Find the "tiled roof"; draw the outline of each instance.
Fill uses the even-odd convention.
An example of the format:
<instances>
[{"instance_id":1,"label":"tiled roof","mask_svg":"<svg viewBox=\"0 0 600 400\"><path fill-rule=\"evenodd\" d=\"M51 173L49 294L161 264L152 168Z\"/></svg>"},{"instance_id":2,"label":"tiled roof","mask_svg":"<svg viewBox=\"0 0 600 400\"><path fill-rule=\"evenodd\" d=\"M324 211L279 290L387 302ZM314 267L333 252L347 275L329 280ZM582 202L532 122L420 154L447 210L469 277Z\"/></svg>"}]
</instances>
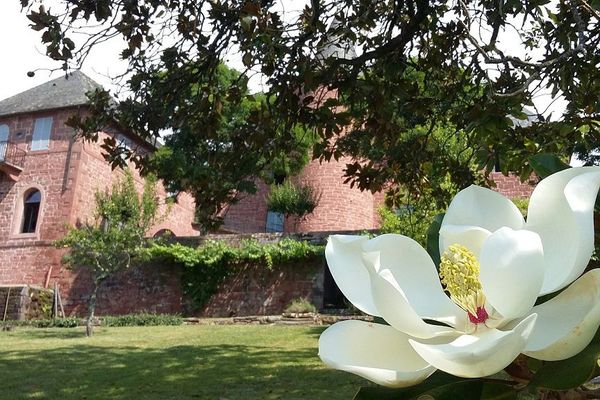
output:
<instances>
[{"instance_id":1,"label":"tiled roof","mask_svg":"<svg viewBox=\"0 0 600 400\"><path fill-rule=\"evenodd\" d=\"M100 89L103 87L80 71L76 70L71 73L66 78L64 75L60 77L8 98L4 100L0 101L0 116L63 108L87 104L88 100L86 96L86 93L95 89Z\"/></svg>"}]
</instances>

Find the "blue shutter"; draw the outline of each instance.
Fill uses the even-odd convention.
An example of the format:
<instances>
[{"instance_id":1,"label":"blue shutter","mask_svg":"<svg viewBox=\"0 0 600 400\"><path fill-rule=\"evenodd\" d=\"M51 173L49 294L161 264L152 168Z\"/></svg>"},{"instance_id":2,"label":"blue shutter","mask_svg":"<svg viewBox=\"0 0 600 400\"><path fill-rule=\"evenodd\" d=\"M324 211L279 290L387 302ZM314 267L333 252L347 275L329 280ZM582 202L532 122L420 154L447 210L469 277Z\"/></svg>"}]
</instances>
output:
<instances>
[{"instance_id":1,"label":"blue shutter","mask_svg":"<svg viewBox=\"0 0 600 400\"><path fill-rule=\"evenodd\" d=\"M7 124L4 124L0 125L0 161L3 161L5 158L8 145L9 128Z\"/></svg>"},{"instance_id":2,"label":"blue shutter","mask_svg":"<svg viewBox=\"0 0 600 400\"><path fill-rule=\"evenodd\" d=\"M32 140L31 147L31 151L40 150L45 150L49 148L49 143L53 120L52 117L36 118L35 122Z\"/></svg>"},{"instance_id":3,"label":"blue shutter","mask_svg":"<svg viewBox=\"0 0 600 400\"><path fill-rule=\"evenodd\" d=\"M284 215L281 213L270 211L268 211L267 215L266 232L283 232L284 228Z\"/></svg>"}]
</instances>

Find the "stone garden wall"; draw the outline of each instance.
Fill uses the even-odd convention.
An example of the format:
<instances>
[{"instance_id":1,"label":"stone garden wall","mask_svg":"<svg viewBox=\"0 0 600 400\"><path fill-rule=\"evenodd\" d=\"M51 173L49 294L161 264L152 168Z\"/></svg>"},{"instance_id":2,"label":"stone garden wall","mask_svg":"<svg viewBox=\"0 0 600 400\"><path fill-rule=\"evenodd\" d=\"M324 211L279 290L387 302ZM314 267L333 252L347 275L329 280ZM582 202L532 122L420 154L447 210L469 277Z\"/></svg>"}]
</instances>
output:
<instances>
[{"instance_id":1,"label":"stone garden wall","mask_svg":"<svg viewBox=\"0 0 600 400\"><path fill-rule=\"evenodd\" d=\"M0 321L5 320L19 320L42 319L50 318L53 304L53 291L39 287L18 285L20 286L0 286Z\"/></svg>"},{"instance_id":2,"label":"stone garden wall","mask_svg":"<svg viewBox=\"0 0 600 400\"><path fill-rule=\"evenodd\" d=\"M322 260L315 260L305 263L276 266L270 271L263 266L249 265L244 267L228 278L221 284L217 292L200 312L199 316L210 317L229 317L259 315L274 315L281 314L287 305L295 298L306 298L319 308L322 303L323 293L323 272L324 264Z\"/></svg>"}]
</instances>

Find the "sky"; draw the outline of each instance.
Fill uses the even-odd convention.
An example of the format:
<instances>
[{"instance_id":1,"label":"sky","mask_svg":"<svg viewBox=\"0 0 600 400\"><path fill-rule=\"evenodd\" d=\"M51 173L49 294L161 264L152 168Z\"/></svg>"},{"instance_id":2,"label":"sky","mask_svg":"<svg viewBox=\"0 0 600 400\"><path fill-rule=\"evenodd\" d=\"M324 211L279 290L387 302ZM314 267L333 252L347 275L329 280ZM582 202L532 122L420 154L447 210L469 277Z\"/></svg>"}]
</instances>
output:
<instances>
[{"instance_id":1,"label":"sky","mask_svg":"<svg viewBox=\"0 0 600 400\"><path fill-rule=\"evenodd\" d=\"M54 62L45 56L45 49L41 42L41 34L32 30L29 26L29 21L21 10L19 0L0 0L0 100L7 98L64 74L62 70L51 72L51 69L60 68L60 64ZM97 46L90 55L83 66L82 71L100 84L114 93L117 88L108 76L120 74L126 70L126 63L119 59L118 54L125 47L120 40L114 40ZM281 7L292 16L307 0L281 0ZM542 95L535 100L539 110L545 110L550 101L549 95ZM238 55L233 54L228 57L228 64L235 68L242 69L241 61ZM558 101L550 106L549 112L554 112L554 118L560 115L560 111L564 108L564 103ZM250 91L257 91L261 89L260 77L255 77L250 83ZM27 71L35 71L35 76L31 78L27 76Z\"/></svg>"},{"instance_id":2,"label":"sky","mask_svg":"<svg viewBox=\"0 0 600 400\"><path fill-rule=\"evenodd\" d=\"M52 72L52 69L60 68L60 63L54 62L45 55L45 49L41 41L41 33L33 31L29 26L30 22L21 10L19 0L0 0L0 100L7 98L50 80L61 76L64 72L60 70ZM121 40L117 39L96 46L82 67L84 73L112 92L116 92L116 88L109 77L126 71L126 63L119 59L118 55L125 46ZM281 0L280 5L288 15L295 15L308 0ZM242 70L241 56L234 54L230 54L226 63L237 69ZM262 86L260 76L255 76L249 83L250 91L260 91ZM31 78L27 76L27 71L35 71L35 76Z\"/></svg>"},{"instance_id":3,"label":"sky","mask_svg":"<svg viewBox=\"0 0 600 400\"><path fill-rule=\"evenodd\" d=\"M2 0L0 6L0 99L4 99L62 75L64 71L57 71L51 74L50 69L60 67L60 64L53 62L45 55L45 49L41 42L41 34L29 28L29 21L21 11L19 0ZM118 59L117 54L120 47L116 41L114 43L97 48L87 61L82 70L86 74L105 87L111 88L111 82L107 75L116 74L124 70L125 64ZM35 71L35 76L31 78L27 76L27 71Z\"/></svg>"}]
</instances>

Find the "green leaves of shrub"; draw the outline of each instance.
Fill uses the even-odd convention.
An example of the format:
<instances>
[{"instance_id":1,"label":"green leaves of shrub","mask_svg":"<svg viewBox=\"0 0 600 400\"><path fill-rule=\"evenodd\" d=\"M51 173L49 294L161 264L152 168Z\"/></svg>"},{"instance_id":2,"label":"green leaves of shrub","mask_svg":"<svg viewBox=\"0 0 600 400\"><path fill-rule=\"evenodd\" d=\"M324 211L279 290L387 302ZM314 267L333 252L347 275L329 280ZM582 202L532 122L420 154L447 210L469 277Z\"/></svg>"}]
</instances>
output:
<instances>
[{"instance_id":1,"label":"green leaves of shrub","mask_svg":"<svg viewBox=\"0 0 600 400\"><path fill-rule=\"evenodd\" d=\"M319 194L317 194L312 186L304 184L295 184L287 179L282 185L271 185L270 192L266 200L268 209L272 211L281 213L287 216L293 215L300 218L312 213L317 206L320 198Z\"/></svg>"},{"instance_id":2,"label":"green leaves of shrub","mask_svg":"<svg viewBox=\"0 0 600 400\"><path fill-rule=\"evenodd\" d=\"M317 311L316 307L311 303L309 299L305 298L295 298L285 308L284 312L289 313L316 313Z\"/></svg>"},{"instance_id":3,"label":"green leaves of shrub","mask_svg":"<svg viewBox=\"0 0 600 400\"><path fill-rule=\"evenodd\" d=\"M117 316L106 316L101 318L101 325L109 327L140 326L175 326L183 324L183 318L179 315L163 314L159 314L143 312L144 313L140 313Z\"/></svg>"},{"instance_id":4,"label":"green leaves of shrub","mask_svg":"<svg viewBox=\"0 0 600 400\"><path fill-rule=\"evenodd\" d=\"M26 320L6 321L0 322L0 326L21 326L25 327L46 328L71 328L76 327L82 325L82 321L81 318L75 317L66 317L64 318L46 319Z\"/></svg>"}]
</instances>

